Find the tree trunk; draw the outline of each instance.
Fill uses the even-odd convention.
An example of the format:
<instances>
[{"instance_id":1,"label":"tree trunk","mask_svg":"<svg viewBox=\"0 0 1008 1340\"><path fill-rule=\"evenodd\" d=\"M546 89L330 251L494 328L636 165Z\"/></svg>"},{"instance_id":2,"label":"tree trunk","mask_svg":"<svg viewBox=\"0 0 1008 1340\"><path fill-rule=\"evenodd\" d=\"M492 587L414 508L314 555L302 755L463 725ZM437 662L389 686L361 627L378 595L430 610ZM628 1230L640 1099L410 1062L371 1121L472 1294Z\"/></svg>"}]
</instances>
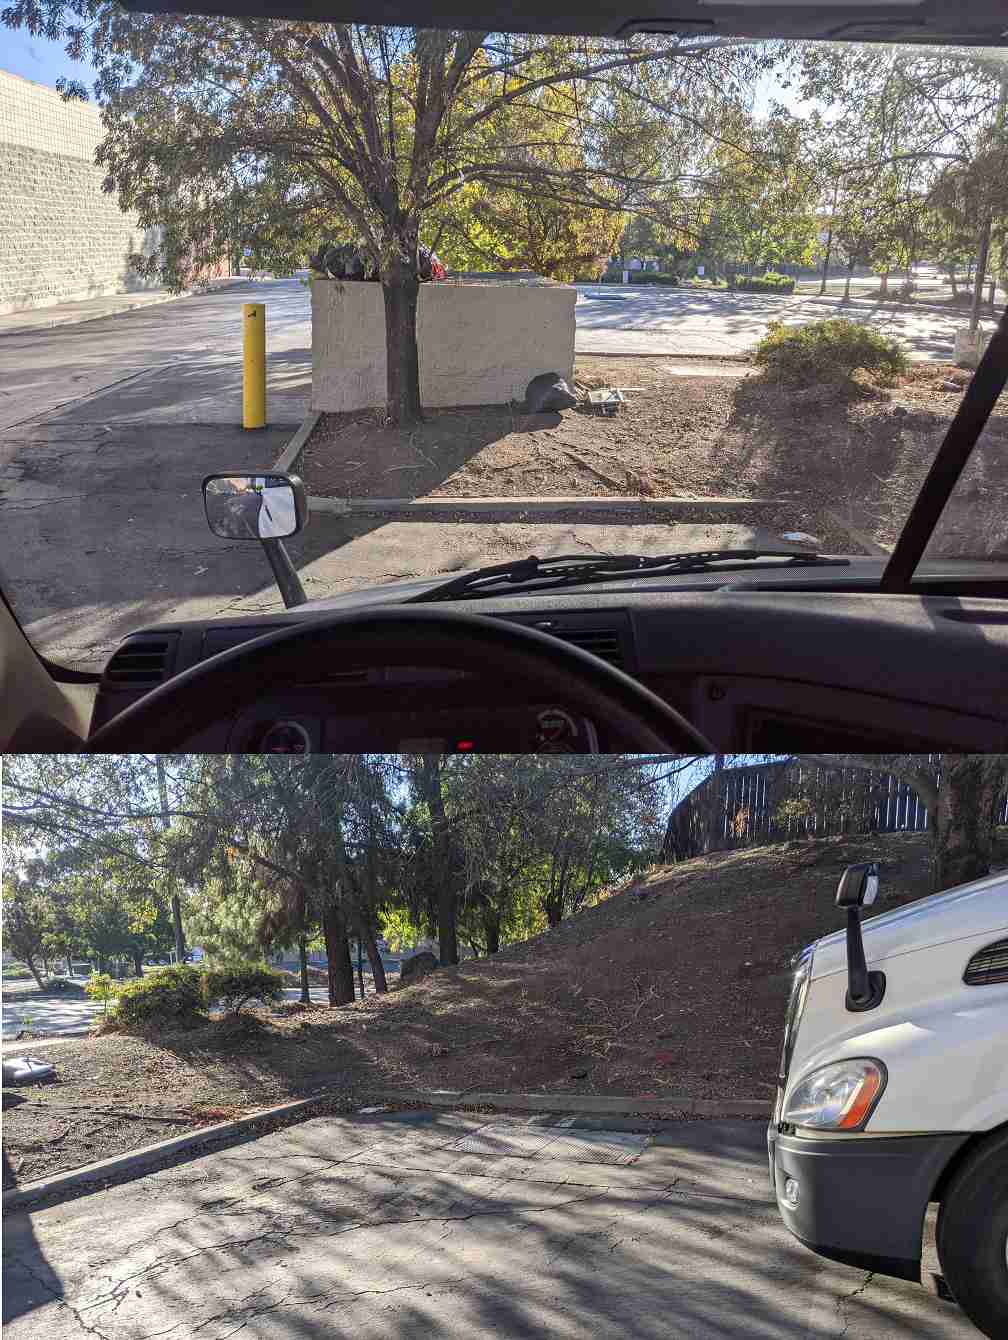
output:
<instances>
[{"instance_id":1,"label":"tree trunk","mask_svg":"<svg viewBox=\"0 0 1008 1340\"><path fill-rule=\"evenodd\" d=\"M44 989L43 986L43 980L35 964L34 956L26 954L24 957L24 961L40 990Z\"/></svg>"},{"instance_id":2,"label":"tree trunk","mask_svg":"<svg viewBox=\"0 0 1008 1340\"><path fill-rule=\"evenodd\" d=\"M983 225L979 236L969 328L970 332L977 332L979 325L979 314L982 297L983 285L988 259L991 231L991 219L988 215Z\"/></svg>"},{"instance_id":3,"label":"tree trunk","mask_svg":"<svg viewBox=\"0 0 1008 1340\"><path fill-rule=\"evenodd\" d=\"M949 263L947 268L950 282L951 294L953 301L957 301L959 296L957 269L957 264L953 261Z\"/></svg>"},{"instance_id":4,"label":"tree trunk","mask_svg":"<svg viewBox=\"0 0 1008 1340\"><path fill-rule=\"evenodd\" d=\"M332 904L323 915L322 924L328 963L328 982L329 1002L331 1006L355 1003L356 995L345 920L341 908Z\"/></svg>"},{"instance_id":5,"label":"tree trunk","mask_svg":"<svg viewBox=\"0 0 1008 1340\"><path fill-rule=\"evenodd\" d=\"M171 904L177 961L181 964L185 962L185 943L181 917L180 900L178 894L173 891L171 895ZM165 770L162 755L155 755L163 827L166 831L170 826L168 816L168 803ZM174 876L169 877L174 883Z\"/></svg>"},{"instance_id":6,"label":"tree trunk","mask_svg":"<svg viewBox=\"0 0 1008 1340\"><path fill-rule=\"evenodd\" d=\"M849 301L850 293L850 288L854 265L853 261L848 264L845 282L843 301L845 302Z\"/></svg>"},{"instance_id":7,"label":"tree trunk","mask_svg":"<svg viewBox=\"0 0 1008 1340\"><path fill-rule=\"evenodd\" d=\"M307 949L305 936L301 935L298 939L299 962L300 972L300 998L302 1004L310 1004L310 981L308 971Z\"/></svg>"},{"instance_id":8,"label":"tree trunk","mask_svg":"<svg viewBox=\"0 0 1008 1340\"><path fill-rule=\"evenodd\" d=\"M989 873L996 806L1003 797L1008 776L1008 765L1003 756L968 755L946 756L942 759L942 776L933 822L935 888L940 890L979 878Z\"/></svg>"},{"instance_id":9,"label":"tree trunk","mask_svg":"<svg viewBox=\"0 0 1008 1340\"><path fill-rule=\"evenodd\" d=\"M376 994L387 993L388 989L386 975L380 953L373 932L368 928L364 929L364 943L371 968Z\"/></svg>"},{"instance_id":10,"label":"tree trunk","mask_svg":"<svg viewBox=\"0 0 1008 1340\"><path fill-rule=\"evenodd\" d=\"M880 283L879 296L884 297L888 295L888 285L889 271L886 270L880 273Z\"/></svg>"},{"instance_id":11,"label":"tree trunk","mask_svg":"<svg viewBox=\"0 0 1008 1340\"><path fill-rule=\"evenodd\" d=\"M360 935L358 935L357 942L357 974L361 1000L365 999L365 987L363 971L363 945Z\"/></svg>"},{"instance_id":12,"label":"tree trunk","mask_svg":"<svg viewBox=\"0 0 1008 1340\"><path fill-rule=\"evenodd\" d=\"M143 976L143 955L142 951L136 951L132 956L133 964L135 972L135 977L140 978Z\"/></svg>"},{"instance_id":13,"label":"tree trunk","mask_svg":"<svg viewBox=\"0 0 1008 1340\"><path fill-rule=\"evenodd\" d=\"M387 414L390 423L397 426L409 426L420 421L422 413L420 397L416 323L419 280L416 274L415 248L412 266L399 259L392 263L382 277L386 330L387 386Z\"/></svg>"},{"instance_id":14,"label":"tree trunk","mask_svg":"<svg viewBox=\"0 0 1008 1340\"><path fill-rule=\"evenodd\" d=\"M500 915L496 908L485 910L482 918L486 943L486 954L496 954L500 948Z\"/></svg>"},{"instance_id":15,"label":"tree trunk","mask_svg":"<svg viewBox=\"0 0 1008 1340\"><path fill-rule=\"evenodd\" d=\"M422 794L430 812L432 831L431 869L437 881L436 904L440 962L443 966L458 965L457 908L457 882L447 817L442 790L441 761L439 756L425 755L422 760L419 777Z\"/></svg>"},{"instance_id":16,"label":"tree trunk","mask_svg":"<svg viewBox=\"0 0 1008 1340\"><path fill-rule=\"evenodd\" d=\"M456 915L457 911L457 901L452 880L446 879L440 883L438 899L438 918L439 958L442 965L457 965L459 961Z\"/></svg>"},{"instance_id":17,"label":"tree trunk","mask_svg":"<svg viewBox=\"0 0 1008 1340\"><path fill-rule=\"evenodd\" d=\"M66 957L66 974L68 978L72 976L72 952L68 950Z\"/></svg>"},{"instance_id":18,"label":"tree trunk","mask_svg":"<svg viewBox=\"0 0 1008 1340\"><path fill-rule=\"evenodd\" d=\"M831 255L833 234L831 226L827 234L823 263L821 280L819 293L821 295L825 294L828 276L828 271Z\"/></svg>"},{"instance_id":19,"label":"tree trunk","mask_svg":"<svg viewBox=\"0 0 1008 1340\"><path fill-rule=\"evenodd\" d=\"M106 960L104 956L98 953L97 958L98 973L103 974L106 969Z\"/></svg>"}]
</instances>

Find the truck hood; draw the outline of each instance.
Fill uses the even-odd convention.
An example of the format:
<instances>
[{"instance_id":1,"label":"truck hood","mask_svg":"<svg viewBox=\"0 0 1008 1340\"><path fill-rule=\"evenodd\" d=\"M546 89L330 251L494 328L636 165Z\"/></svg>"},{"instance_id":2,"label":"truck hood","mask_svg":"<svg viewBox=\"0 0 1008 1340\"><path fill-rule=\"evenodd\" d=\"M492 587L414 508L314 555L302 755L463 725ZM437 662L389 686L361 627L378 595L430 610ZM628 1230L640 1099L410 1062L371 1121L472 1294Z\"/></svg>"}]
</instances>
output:
<instances>
[{"instance_id":1,"label":"truck hood","mask_svg":"<svg viewBox=\"0 0 1008 1340\"><path fill-rule=\"evenodd\" d=\"M1001 932L1008 934L1008 871L1002 871L928 897L906 906L865 919L863 926L866 957L871 968L889 959L925 948L988 934L994 937ZM816 942L812 977L816 979L847 970L845 931L840 930Z\"/></svg>"}]
</instances>

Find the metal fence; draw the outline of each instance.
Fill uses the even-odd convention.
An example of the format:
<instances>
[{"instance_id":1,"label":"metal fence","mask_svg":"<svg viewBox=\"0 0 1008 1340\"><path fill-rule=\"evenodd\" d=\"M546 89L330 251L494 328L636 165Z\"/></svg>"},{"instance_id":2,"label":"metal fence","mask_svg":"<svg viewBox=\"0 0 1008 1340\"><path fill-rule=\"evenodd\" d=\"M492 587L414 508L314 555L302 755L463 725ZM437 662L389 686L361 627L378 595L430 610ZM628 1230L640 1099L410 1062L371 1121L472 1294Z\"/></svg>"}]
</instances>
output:
<instances>
[{"instance_id":1,"label":"metal fence","mask_svg":"<svg viewBox=\"0 0 1008 1340\"><path fill-rule=\"evenodd\" d=\"M931 824L927 809L911 786L888 772L850 768L836 769L806 762L784 760L724 769L711 775L675 808L669 820L665 840L665 859L683 859L709 851L793 838L884 832L924 832ZM1008 825L1008 792L999 804L996 822ZM927 762L936 763L936 756L927 756Z\"/></svg>"}]
</instances>

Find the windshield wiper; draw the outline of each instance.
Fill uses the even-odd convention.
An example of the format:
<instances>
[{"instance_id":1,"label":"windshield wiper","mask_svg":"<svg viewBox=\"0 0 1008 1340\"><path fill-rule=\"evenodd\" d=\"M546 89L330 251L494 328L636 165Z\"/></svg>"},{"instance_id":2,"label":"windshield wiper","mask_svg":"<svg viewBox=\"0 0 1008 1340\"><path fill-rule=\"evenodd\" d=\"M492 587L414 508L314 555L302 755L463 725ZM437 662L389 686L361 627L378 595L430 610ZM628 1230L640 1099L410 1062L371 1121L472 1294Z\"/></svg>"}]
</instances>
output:
<instances>
[{"instance_id":1,"label":"windshield wiper","mask_svg":"<svg viewBox=\"0 0 1008 1340\"><path fill-rule=\"evenodd\" d=\"M410 603L473 598L500 593L502 589L546 590L626 577L658 576L707 571L724 564L726 572L764 558L786 561L773 564L775 568L815 566L849 566L849 559L823 555L811 550L742 549L700 551L653 556L633 554L606 556L594 554L562 555L541 559L536 556L481 568L453 579L411 598Z\"/></svg>"}]
</instances>

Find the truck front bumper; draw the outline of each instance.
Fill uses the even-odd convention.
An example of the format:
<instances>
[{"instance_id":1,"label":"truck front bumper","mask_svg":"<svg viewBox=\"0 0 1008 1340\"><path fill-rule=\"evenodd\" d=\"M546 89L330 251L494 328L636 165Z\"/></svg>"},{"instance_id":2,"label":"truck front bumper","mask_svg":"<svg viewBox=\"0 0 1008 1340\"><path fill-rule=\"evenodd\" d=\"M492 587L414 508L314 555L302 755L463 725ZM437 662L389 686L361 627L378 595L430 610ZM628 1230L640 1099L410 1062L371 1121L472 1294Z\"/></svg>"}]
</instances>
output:
<instances>
[{"instance_id":1,"label":"truck front bumper","mask_svg":"<svg viewBox=\"0 0 1008 1340\"><path fill-rule=\"evenodd\" d=\"M778 1208L788 1230L812 1251L836 1261L908 1280L919 1281L924 1213L942 1170L970 1136L963 1134L895 1136L807 1137L780 1134L772 1124L768 1132L770 1171Z\"/></svg>"}]
</instances>

